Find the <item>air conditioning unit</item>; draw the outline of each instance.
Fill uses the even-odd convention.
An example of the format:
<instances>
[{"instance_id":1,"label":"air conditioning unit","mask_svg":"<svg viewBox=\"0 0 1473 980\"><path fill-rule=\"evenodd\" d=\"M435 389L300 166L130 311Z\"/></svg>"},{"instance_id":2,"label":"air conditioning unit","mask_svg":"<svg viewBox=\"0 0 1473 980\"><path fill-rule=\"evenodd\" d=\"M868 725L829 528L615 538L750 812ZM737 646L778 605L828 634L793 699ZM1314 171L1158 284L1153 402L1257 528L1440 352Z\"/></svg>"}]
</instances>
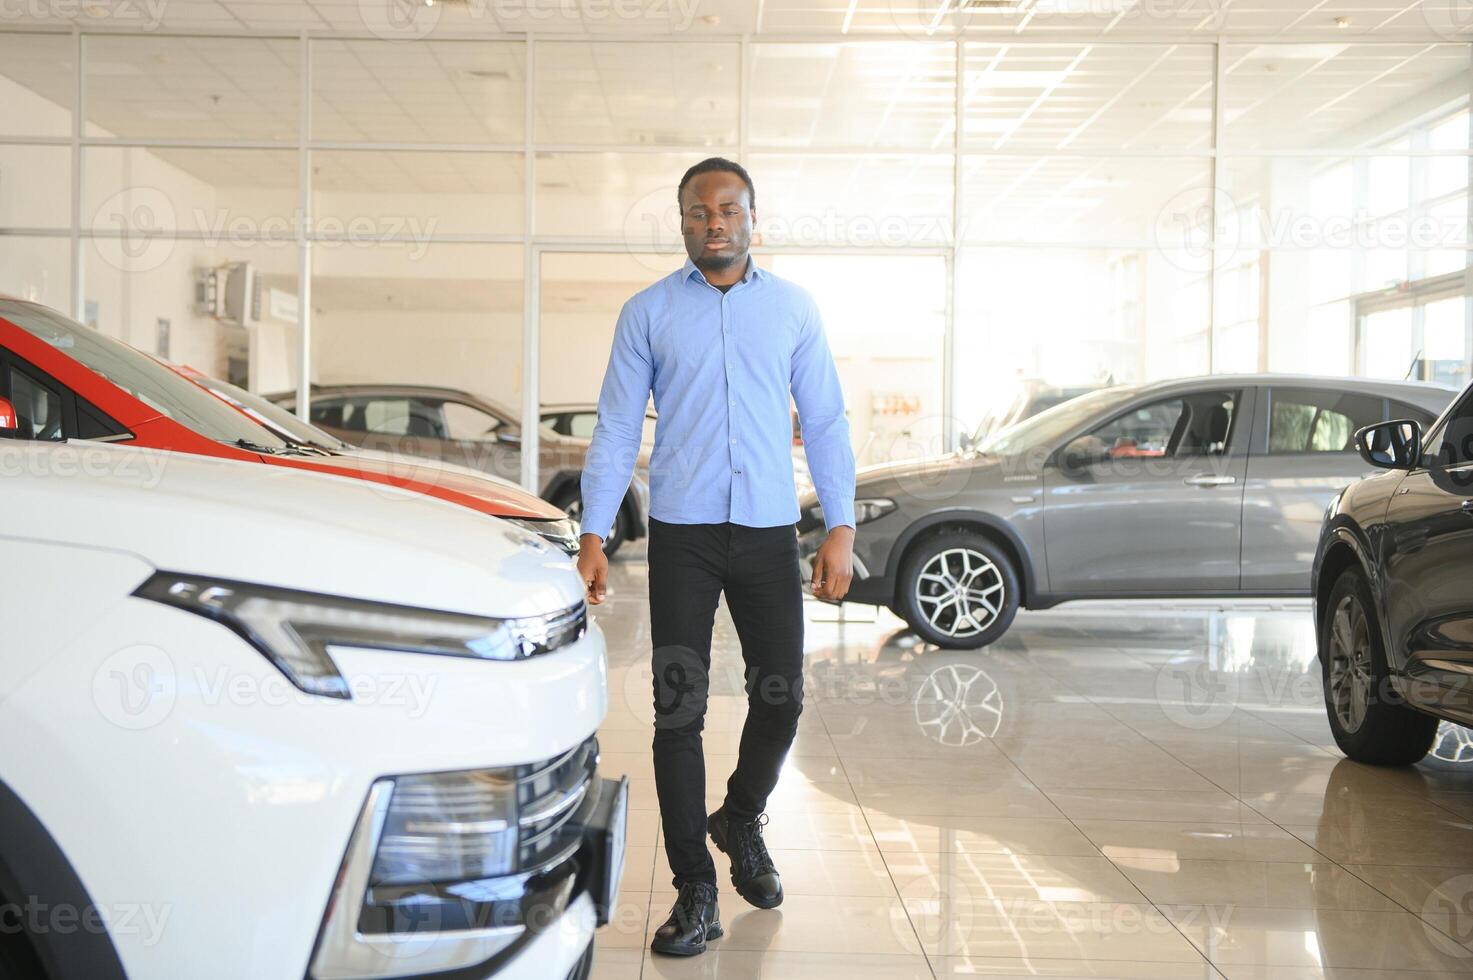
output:
<instances>
[{"instance_id":1,"label":"air conditioning unit","mask_svg":"<svg viewBox=\"0 0 1473 980\"><path fill-rule=\"evenodd\" d=\"M251 264L246 262L228 264L224 269L224 283L222 293L222 313L219 317L223 323L243 327L255 326L259 321L261 316L261 284Z\"/></svg>"},{"instance_id":2,"label":"air conditioning unit","mask_svg":"<svg viewBox=\"0 0 1473 980\"><path fill-rule=\"evenodd\" d=\"M210 269L196 270L194 308L197 315L212 317L226 324L241 327L255 326L261 318L262 284L249 262L237 262Z\"/></svg>"}]
</instances>

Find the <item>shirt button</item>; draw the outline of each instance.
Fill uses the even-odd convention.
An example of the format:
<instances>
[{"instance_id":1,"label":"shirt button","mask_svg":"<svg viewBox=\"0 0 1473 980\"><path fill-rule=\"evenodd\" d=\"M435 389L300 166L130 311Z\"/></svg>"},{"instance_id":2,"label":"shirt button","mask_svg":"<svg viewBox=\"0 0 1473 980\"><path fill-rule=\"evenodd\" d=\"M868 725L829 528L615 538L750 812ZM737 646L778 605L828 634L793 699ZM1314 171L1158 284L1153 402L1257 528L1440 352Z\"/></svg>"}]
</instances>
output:
<instances>
[{"instance_id":1,"label":"shirt button","mask_svg":"<svg viewBox=\"0 0 1473 980\"><path fill-rule=\"evenodd\" d=\"M734 445L738 442L736 438L731 438L730 441L731 444Z\"/></svg>"}]
</instances>

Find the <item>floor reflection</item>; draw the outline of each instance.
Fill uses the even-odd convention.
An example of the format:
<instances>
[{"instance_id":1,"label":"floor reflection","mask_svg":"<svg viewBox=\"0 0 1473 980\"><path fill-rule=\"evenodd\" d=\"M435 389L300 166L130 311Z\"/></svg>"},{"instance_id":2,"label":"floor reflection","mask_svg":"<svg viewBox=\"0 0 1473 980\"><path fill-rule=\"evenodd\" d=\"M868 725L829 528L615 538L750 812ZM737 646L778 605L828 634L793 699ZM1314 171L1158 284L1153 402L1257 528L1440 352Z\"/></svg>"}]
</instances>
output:
<instances>
[{"instance_id":1,"label":"floor reflection","mask_svg":"<svg viewBox=\"0 0 1473 980\"><path fill-rule=\"evenodd\" d=\"M596 614L610 641L611 707L601 736L605 768L631 775L630 861L615 923L600 933L595 976L609 978L915 978L967 976L1190 977L1471 976L1473 969L1473 753L1465 730L1445 730L1436 757L1411 770L1379 770L1342 759L1326 727L1307 603L1077 605L1022 615L1001 642L981 651L944 651L922 644L889 613L810 606L805 710L795 746L769 807L768 839L789 897L778 911L752 910L721 881L721 910L728 932L705 956L684 962L650 957L643 948L674 897L660 843L650 759L649 650L644 566L637 552L614 563L611 601ZM739 647L725 612L718 619L707 730L708 806L718 806L744 718Z\"/></svg>"}]
</instances>

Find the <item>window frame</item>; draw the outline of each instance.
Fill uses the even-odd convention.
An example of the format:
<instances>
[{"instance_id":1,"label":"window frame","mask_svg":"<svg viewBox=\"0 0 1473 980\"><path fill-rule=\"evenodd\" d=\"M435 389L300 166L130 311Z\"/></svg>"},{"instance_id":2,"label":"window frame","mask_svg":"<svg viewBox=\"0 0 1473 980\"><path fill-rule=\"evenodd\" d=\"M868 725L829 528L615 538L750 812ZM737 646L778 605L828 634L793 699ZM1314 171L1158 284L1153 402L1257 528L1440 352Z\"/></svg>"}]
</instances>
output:
<instances>
[{"instance_id":1,"label":"window frame","mask_svg":"<svg viewBox=\"0 0 1473 980\"><path fill-rule=\"evenodd\" d=\"M1473 416L1473 384L1469 385L1429 427L1425 429L1422 437L1418 461L1408 473L1427 472L1431 470L1429 444L1436 439L1440 440L1447 425L1465 406L1469 409L1469 414ZM1448 470L1459 470L1473 465L1473 453L1468 460L1447 467Z\"/></svg>"},{"instance_id":2,"label":"window frame","mask_svg":"<svg viewBox=\"0 0 1473 980\"><path fill-rule=\"evenodd\" d=\"M1353 443L1350 449L1334 451L1318 451L1310 449L1287 451L1273 451L1271 441L1274 406L1280 391L1324 391L1334 393L1332 389L1324 389L1297 387L1291 384L1267 384L1262 386L1264 411L1259 432L1255 433L1255 447L1254 454L1266 458L1308 457L1312 458L1329 457L1345 458L1357 453ZM1389 421L1391 400L1388 395L1377 395L1354 391L1342 393L1382 402L1379 421ZM1355 432L1364 426L1357 426Z\"/></svg>"},{"instance_id":3,"label":"window frame","mask_svg":"<svg viewBox=\"0 0 1473 980\"><path fill-rule=\"evenodd\" d=\"M1176 400L1182 401L1216 394L1233 396L1236 403L1223 451L1220 455L1194 454L1190 456L1175 456L1145 457L1153 460L1224 459L1244 455L1240 448L1242 440L1239 434L1243 429L1240 421L1245 411L1256 411L1256 389L1249 385L1214 387L1160 393L1131 403L1119 409L1102 421L1093 420L1066 436L1049 455L1048 465L1058 468L1059 457L1073 441L1107 426L1133 412L1164 402Z\"/></svg>"},{"instance_id":4,"label":"window frame","mask_svg":"<svg viewBox=\"0 0 1473 980\"><path fill-rule=\"evenodd\" d=\"M78 394L70 387L26 359L5 348L0 348L0 394L13 402L10 375L12 369L29 375L32 381L50 390L58 396L61 404L62 436L61 440L44 440L16 437L13 441L51 444L76 440L89 442L130 440L136 437L134 433ZM89 414L105 428L112 430L108 435L83 438L78 434L81 430L80 419L83 412Z\"/></svg>"}]
</instances>

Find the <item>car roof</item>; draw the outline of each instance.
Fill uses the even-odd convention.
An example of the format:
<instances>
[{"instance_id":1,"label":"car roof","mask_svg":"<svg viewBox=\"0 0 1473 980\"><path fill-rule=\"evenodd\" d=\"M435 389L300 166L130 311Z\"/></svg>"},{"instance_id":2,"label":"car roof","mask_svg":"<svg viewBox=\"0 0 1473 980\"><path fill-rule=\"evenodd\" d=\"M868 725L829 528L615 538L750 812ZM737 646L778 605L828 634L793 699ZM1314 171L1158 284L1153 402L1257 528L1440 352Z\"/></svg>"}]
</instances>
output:
<instances>
[{"instance_id":1,"label":"car roof","mask_svg":"<svg viewBox=\"0 0 1473 980\"><path fill-rule=\"evenodd\" d=\"M366 383L344 384L312 384L311 389L312 396L391 395L414 396L433 399L462 400L483 403L513 417L518 416L516 411L492 398L460 389L428 385ZM294 389L265 396L274 401L294 399L297 393Z\"/></svg>"},{"instance_id":2,"label":"car roof","mask_svg":"<svg viewBox=\"0 0 1473 980\"><path fill-rule=\"evenodd\" d=\"M1428 382L1383 380L1370 378L1271 373L1239 374L1200 375L1135 385L1135 393L1141 395L1202 388L1240 385L1287 387L1334 391L1344 391L1398 399L1421 406L1434 406L1437 412L1459 393L1457 389Z\"/></svg>"}]
</instances>

